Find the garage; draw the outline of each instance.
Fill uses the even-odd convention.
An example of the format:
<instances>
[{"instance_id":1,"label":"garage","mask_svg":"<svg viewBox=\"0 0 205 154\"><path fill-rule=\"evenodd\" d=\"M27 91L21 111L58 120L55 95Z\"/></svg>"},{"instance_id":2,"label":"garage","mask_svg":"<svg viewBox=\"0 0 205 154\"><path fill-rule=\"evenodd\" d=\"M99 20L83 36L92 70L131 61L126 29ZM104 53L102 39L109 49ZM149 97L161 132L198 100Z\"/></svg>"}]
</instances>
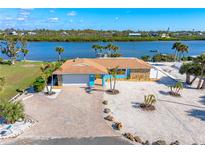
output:
<instances>
[{"instance_id":1,"label":"garage","mask_svg":"<svg viewBox=\"0 0 205 154\"><path fill-rule=\"evenodd\" d=\"M89 75L83 74L75 74L77 75L71 74L66 74L62 75L62 84L63 86L70 85L87 85L89 82Z\"/></svg>"}]
</instances>

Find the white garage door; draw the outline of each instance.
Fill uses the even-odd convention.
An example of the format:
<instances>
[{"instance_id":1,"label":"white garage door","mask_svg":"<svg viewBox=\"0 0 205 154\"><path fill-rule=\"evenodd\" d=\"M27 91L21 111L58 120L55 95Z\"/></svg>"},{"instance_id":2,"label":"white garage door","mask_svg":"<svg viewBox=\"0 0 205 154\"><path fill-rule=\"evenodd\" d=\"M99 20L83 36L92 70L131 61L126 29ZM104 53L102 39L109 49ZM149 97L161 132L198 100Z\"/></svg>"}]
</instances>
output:
<instances>
[{"instance_id":1,"label":"white garage door","mask_svg":"<svg viewBox=\"0 0 205 154\"><path fill-rule=\"evenodd\" d=\"M85 85L89 83L89 75L63 75L62 78L63 82L63 86L70 85Z\"/></svg>"}]
</instances>

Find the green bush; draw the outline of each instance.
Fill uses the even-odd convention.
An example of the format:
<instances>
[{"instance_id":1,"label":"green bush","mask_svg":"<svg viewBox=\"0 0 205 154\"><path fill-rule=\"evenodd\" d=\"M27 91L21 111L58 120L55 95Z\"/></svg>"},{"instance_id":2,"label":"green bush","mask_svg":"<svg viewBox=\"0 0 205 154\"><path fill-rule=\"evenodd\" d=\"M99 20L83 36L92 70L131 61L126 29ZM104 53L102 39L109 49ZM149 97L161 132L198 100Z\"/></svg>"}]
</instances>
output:
<instances>
[{"instance_id":1,"label":"green bush","mask_svg":"<svg viewBox=\"0 0 205 154\"><path fill-rule=\"evenodd\" d=\"M9 60L5 60L4 62L4 59L0 57L0 64L9 65L11 65L11 61Z\"/></svg>"},{"instance_id":2,"label":"green bush","mask_svg":"<svg viewBox=\"0 0 205 154\"><path fill-rule=\"evenodd\" d=\"M150 94L146 96L145 94L144 99L144 104L149 105L147 106L152 105L156 103L156 99L155 95L151 94Z\"/></svg>"},{"instance_id":3,"label":"green bush","mask_svg":"<svg viewBox=\"0 0 205 154\"><path fill-rule=\"evenodd\" d=\"M174 56L172 55L159 54L155 54L157 55L154 55L152 59L154 63L155 62L170 62L174 61Z\"/></svg>"},{"instance_id":4,"label":"green bush","mask_svg":"<svg viewBox=\"0 0 205 154\"><path fill-rule=\"evenodd\" d=\"M109 57L119 57L123 56L119 53L112 53L107 56Z\"/></svg>"},{"instance_id":5,"label":"green bush","mask_svg":"<svg viewBox=\"0 0 205 154\"><path fill-rule=\"evenodd\" d=\"M143 56L140 58L144 61L149 61L150 60L150 56L146 55L144 56Z\"/></svg>"},{"instance_id":6,"label":"green bush","mask_svg":"<svg viewBox=\"0 0 205 154\"><path fill-rule=\"evenodd\" d=\"M183 83L182 82L179 82L175 83L175 85L170 86L170 90L171 90L170 94L174 96L180 96L181 89L182 91L183 89Z\"/></svg>"},{"instance_id":7,"label":"green bush","mask_svg":"<svg viewBox=\"0 0 205 154\"><path fill-rule=\"evenodd\" d=\"M184 61L193 61L195 59L193 57L189 56L185 57L182 57L181 60Z\"/></svg>"},{"instance_id":8,"label":"green bush","mask_svg":"<svg viewBox=\"0 0 205 154\"><path fill-rule=\"evenodd\" d=\"M39 92L43 90L45 86L45 82L43 78L41 76L37 78L36 79L33 84L34 90L37 92Z\"/></svg>"},{"instance_id":9,"label":"green bush","mask_svg":"<svg viewBox=\"0 0 205 154\"><path fill-rule=\"evenodd\" d=\"M20 101L16 102L10 102L4 101L0 103L0 116L4 117L6 119L7 123L14 123L19 120L22 119L26 118L25 117L24 111L24 107L22 103Z\"/></svg>"}]
</instances>

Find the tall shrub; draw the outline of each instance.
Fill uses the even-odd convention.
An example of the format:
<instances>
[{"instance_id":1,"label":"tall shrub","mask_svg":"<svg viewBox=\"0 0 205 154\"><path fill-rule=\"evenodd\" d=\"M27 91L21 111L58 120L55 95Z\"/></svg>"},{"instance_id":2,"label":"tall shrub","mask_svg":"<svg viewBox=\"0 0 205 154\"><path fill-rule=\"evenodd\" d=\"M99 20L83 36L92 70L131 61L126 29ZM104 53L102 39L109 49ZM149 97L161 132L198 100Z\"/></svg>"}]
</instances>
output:
<instances>
[{"instance_id":1,"label":"tall shrub","mask_svg":"<svg viewBox=\"0 0 205 154\"><path fill-rule=\"evenodd\" d=\"M10 102L4 101L0 103L0 116L4 117L6 119L7 123L14 123L19 120L22 119L26 118L25 117L24 111L24 107L22 103L20 101L16 102Z\"/></svg>"}]
</instances>

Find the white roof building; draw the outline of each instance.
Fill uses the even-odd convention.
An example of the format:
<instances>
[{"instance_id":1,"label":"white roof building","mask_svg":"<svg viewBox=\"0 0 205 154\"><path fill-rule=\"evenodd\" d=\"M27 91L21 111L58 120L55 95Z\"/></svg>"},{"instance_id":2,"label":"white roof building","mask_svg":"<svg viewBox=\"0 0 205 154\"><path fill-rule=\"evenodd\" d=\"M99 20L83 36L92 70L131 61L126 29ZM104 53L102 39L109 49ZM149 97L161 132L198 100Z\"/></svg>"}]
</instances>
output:
<instances>
[{"instance_id":1,"label":"white roof building","mask_svg":"<svg viewBox=\"0 0 205 154\"><path fill-rule=\"evenodd\" d=\"M161 35L161 38L170 38L170 36L168 34L164 33Z\"/></svg>"},{"instance_id":2,"label":"white roof building","mask_svg":"<svg viewBox=\"0 0 205 154\"><path fill-rule=\"evenodd\" d=\"M28 32L29 35L36 35L36 32Z\"/></svg>"},{"instance_id":3,"label":"white roof building","mask_svg":"<svg viewBox=\"0 0 205 154\"><path fill-rule=\"evenodd\" d=\"M19 34L15 31L13 31L8 34L12 35L17 35Z\"/></svg>"},{"instance_id":4,"label":"white roof building","mask_svg":"<svg viewBox=\"0 0 205 154\"><path fill-rule=\"evenodd\" d=\"M129 33L129 36L141 36L141 33Z\"/></svg>"}]
</instances>

